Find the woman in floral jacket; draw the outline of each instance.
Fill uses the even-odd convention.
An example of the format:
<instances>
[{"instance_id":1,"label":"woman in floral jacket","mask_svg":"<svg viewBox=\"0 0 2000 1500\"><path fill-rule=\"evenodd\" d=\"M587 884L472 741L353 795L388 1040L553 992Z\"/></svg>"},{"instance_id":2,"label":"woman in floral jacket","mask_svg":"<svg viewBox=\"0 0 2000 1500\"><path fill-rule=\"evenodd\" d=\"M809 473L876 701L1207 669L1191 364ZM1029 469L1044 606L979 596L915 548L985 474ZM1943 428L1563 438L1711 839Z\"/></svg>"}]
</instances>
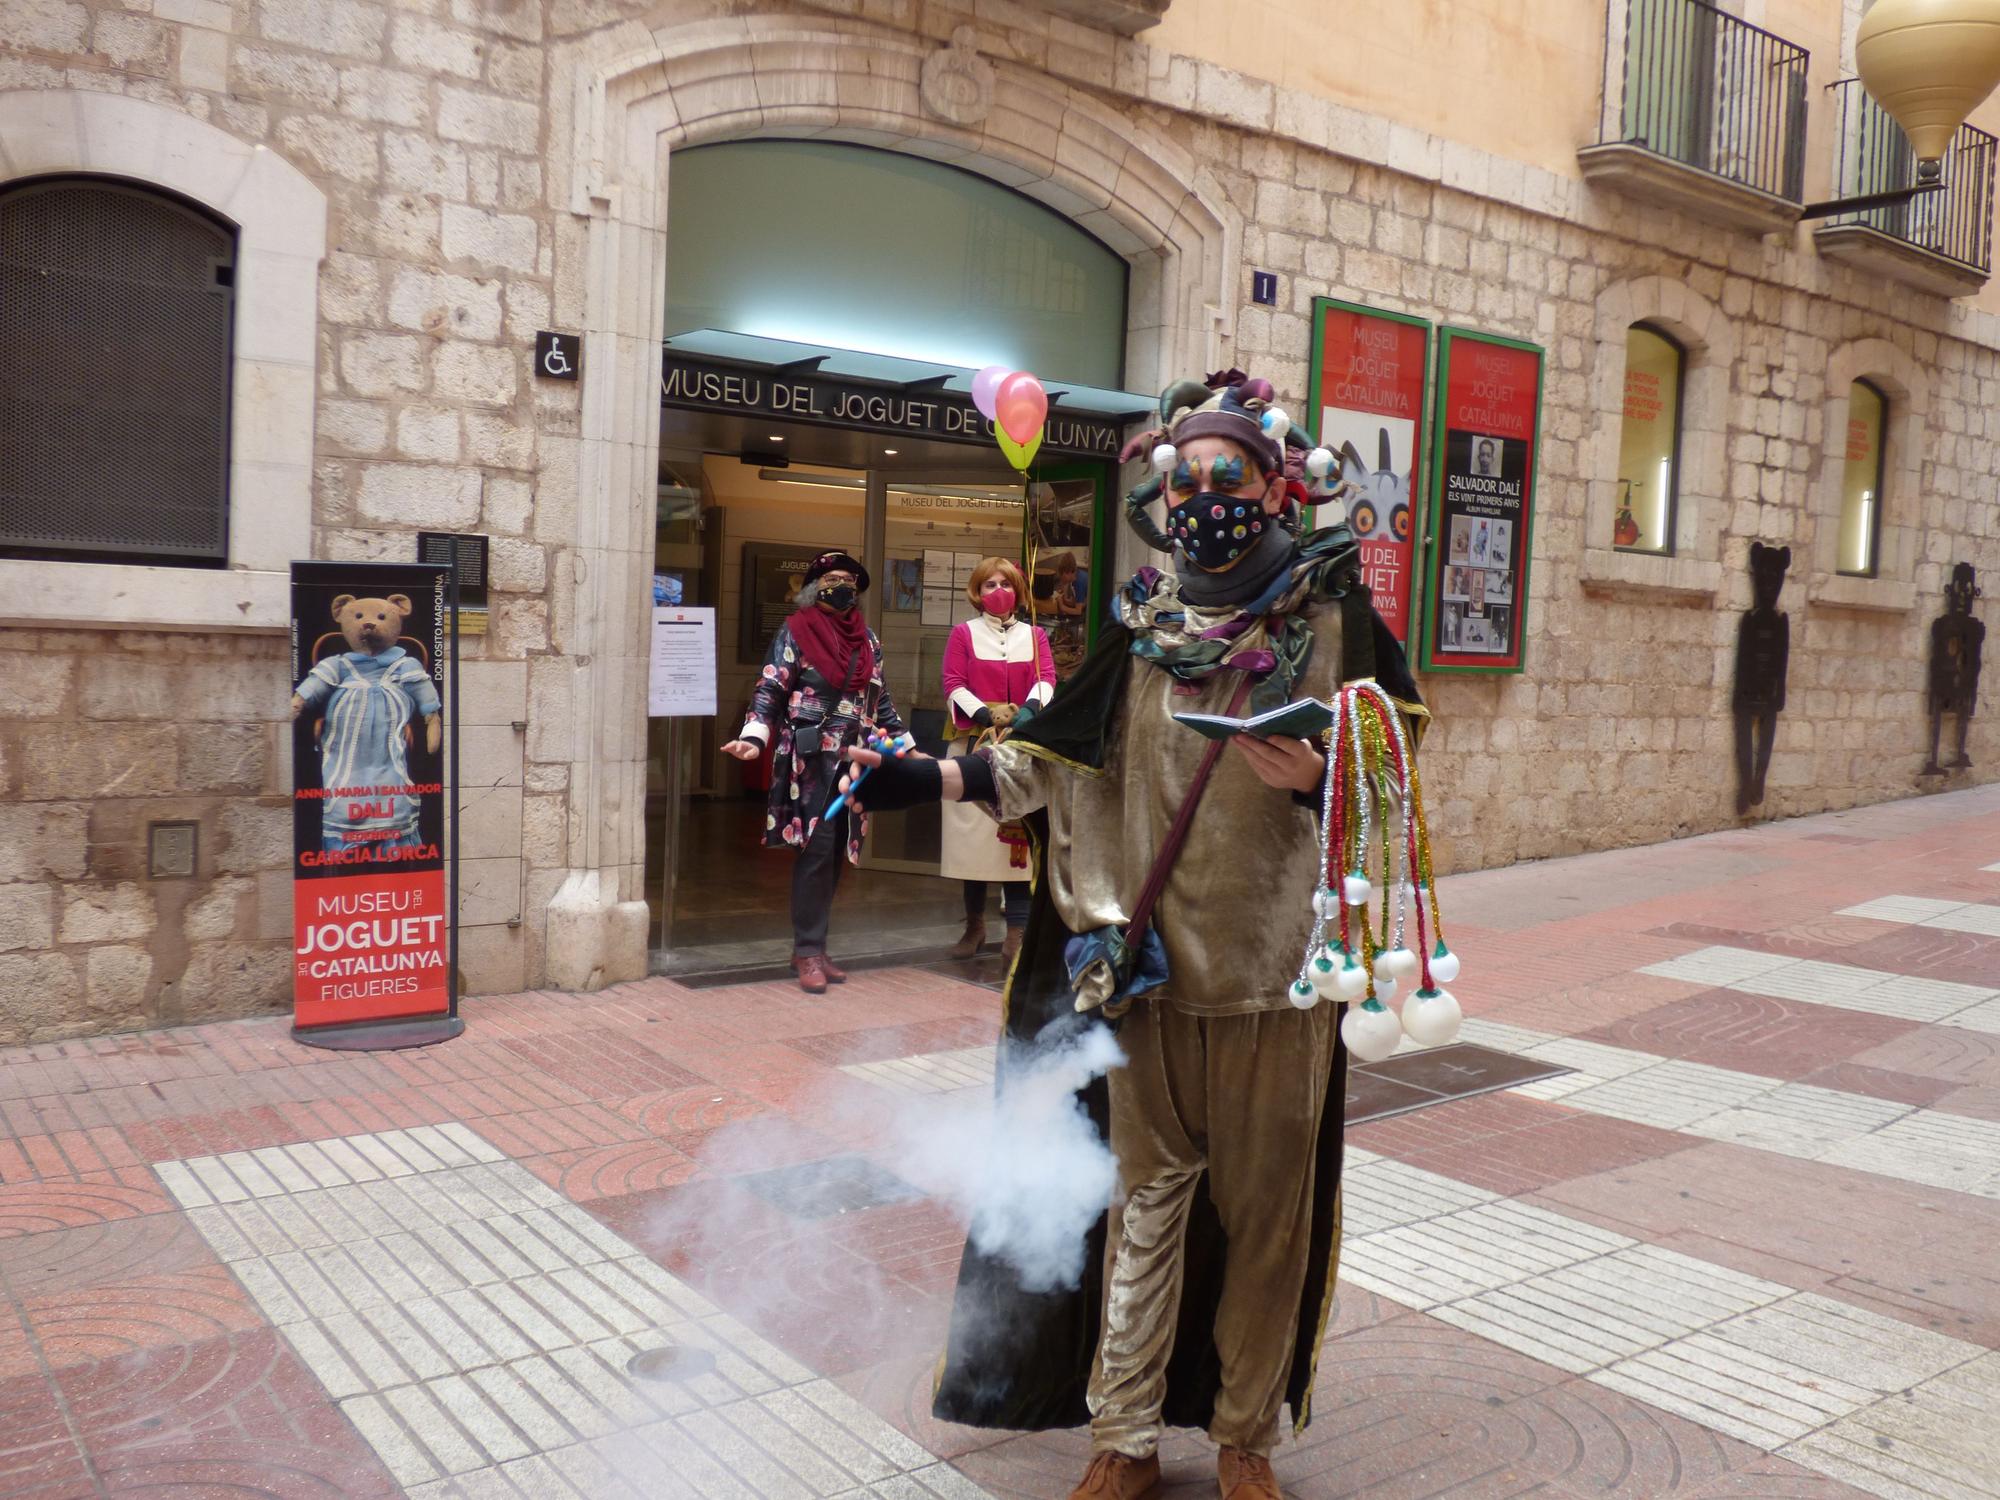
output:
<instances>
[{"instance_id":1,"label":"woman in floral jacket","mask_svg":"<svg viewBox=\"0 0 2000 1500\"><path fill-rule=\"evenodd\" d=\"M722 749L739 760L754 760L776 735L765 837L767 847L791 846L801 851L792 877L793 966L802 989L815 995L848 976L826 956L826 941L831 905L844 863L858 862L867 820L846 808L830 823L820 816L837 794L841 752L874 729L898 735L905 727L884 683L880 643L863 619L857 603L870 582L866 568L845 552L828 551L808 565L796 610L778 631L767 654L743 730Z\"/></svg>"}]
</instances>

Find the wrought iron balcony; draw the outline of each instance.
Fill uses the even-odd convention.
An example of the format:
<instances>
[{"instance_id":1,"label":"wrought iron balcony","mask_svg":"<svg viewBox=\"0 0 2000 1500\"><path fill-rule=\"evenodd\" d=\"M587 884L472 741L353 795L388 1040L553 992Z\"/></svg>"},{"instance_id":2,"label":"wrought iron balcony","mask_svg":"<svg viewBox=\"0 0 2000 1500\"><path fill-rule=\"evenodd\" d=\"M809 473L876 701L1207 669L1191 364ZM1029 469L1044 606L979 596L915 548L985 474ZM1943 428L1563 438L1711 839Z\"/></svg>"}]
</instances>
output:
<instances>
[{"instance_id":1,"label":"wrought iron balcony","mask_svg":"<svg viewBox=\"0 0 2000 1500\"><path fill-rule=\"evenodd\" d=\"M1800 216L1806 122L1807 50L1722 11L1705 0L1612 0L1607 16L1604 108L1599 141L1578 152L1585 179L1713 220L1762 232L1794 225Z\"/></svg>"},{"instance_id":2,"label":"wrought iron balcony","mask_svg":"<svg viewBox=\"0 0 2000 1500\"><path fill-rule=\"evenodd\" d=\"M1855 264L1949 297L1977 292L1990 275L1995 198L1996 138L1968 125L1959 128L1942 160L1941 186L1895 203L1832 215L1814 231L1821 255ZM1902 129L1862 87L1857 78L1830 85L1838 100L1836 188L1840 200L1892 193L1918 184L1917 159Z\"/></svg>"}]
</instances>

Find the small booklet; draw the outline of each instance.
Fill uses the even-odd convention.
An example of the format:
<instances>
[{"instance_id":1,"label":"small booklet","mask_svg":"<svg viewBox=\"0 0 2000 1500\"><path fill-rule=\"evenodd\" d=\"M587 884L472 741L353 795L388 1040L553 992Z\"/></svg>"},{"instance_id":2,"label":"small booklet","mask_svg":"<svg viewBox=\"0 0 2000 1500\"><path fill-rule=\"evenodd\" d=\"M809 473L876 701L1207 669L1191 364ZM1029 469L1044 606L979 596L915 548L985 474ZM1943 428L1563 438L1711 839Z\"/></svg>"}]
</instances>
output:
<instances>
[{"instance_id":1,"label":"small booklet","mask_svg":"<svg viewBox=\"0 0 2000 1500\"><path fill-rule=\"evenodd\" d=\"M1176 720L1208 738L1222 740L1243 732L1264 737L1310 739L1326 731L1333 723L1333 711L1326 702L1305 698L1248 718L1196 713L1173 714Z\"/></svg>"}]
</instances>

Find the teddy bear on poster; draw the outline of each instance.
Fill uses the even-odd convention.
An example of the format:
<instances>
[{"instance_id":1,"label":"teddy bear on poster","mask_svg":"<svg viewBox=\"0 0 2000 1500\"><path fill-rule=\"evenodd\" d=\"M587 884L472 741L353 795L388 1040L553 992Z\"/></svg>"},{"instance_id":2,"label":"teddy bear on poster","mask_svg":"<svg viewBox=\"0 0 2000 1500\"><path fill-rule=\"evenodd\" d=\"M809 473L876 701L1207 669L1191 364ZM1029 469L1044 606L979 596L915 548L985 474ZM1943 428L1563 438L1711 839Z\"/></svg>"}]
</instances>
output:
<instances>
[{"instance_id":1,"label":"teddy bear on poster","mask_svg":"<svg viewBox=\"0 0 2000 1500\"><path fill-rule=\"evenodd\" d=\"M294 722L308 707L319 711L315 730L324 792L321 844L329 852L367 845L380 849L419 848L419 801L411 787L409 760L415 719L423 719L426 751L435 755L442 739L441 704L436 688L422 664L399 644L404 621L413 608L407 595L366 598L343 594L332 600L332 616L349 649L315 663L290 700Z\"/></svg>"}]
</instances>

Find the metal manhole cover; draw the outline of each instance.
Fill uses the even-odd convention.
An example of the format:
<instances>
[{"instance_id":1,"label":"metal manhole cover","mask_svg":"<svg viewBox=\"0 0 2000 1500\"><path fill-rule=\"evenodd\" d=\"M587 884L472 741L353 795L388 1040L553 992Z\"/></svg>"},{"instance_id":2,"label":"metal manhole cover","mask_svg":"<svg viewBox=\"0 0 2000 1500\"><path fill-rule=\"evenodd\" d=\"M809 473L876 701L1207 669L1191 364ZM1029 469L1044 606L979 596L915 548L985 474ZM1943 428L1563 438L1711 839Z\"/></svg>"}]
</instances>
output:
<instances>
[{"instance_id":1,"label":"metal manhole cover","mask_svg":"<svg viewBox=\"0 0 2000 1500\"><path fill-rule=\"evenodd\" d=\"M643 1350L633 1356L627 1366L628 1373L637 1378L652 1381L685 1382L713 1373L716 1362L714 1356L705 1350L688 1346L670 1345Z\"/></svg>"},{"instance_id":2,"label":"metal manhole cover","mask_svg":"<svg viewBox=\"0 0 2000 1500\"><path fill-rule=\"evenodd\" d=\"M921 1199L924 1195L909 1183L860 1156L849 1154L745 1175L737 1181L793 1218L811 1220Z\"/></svg>"}]
</instances>

